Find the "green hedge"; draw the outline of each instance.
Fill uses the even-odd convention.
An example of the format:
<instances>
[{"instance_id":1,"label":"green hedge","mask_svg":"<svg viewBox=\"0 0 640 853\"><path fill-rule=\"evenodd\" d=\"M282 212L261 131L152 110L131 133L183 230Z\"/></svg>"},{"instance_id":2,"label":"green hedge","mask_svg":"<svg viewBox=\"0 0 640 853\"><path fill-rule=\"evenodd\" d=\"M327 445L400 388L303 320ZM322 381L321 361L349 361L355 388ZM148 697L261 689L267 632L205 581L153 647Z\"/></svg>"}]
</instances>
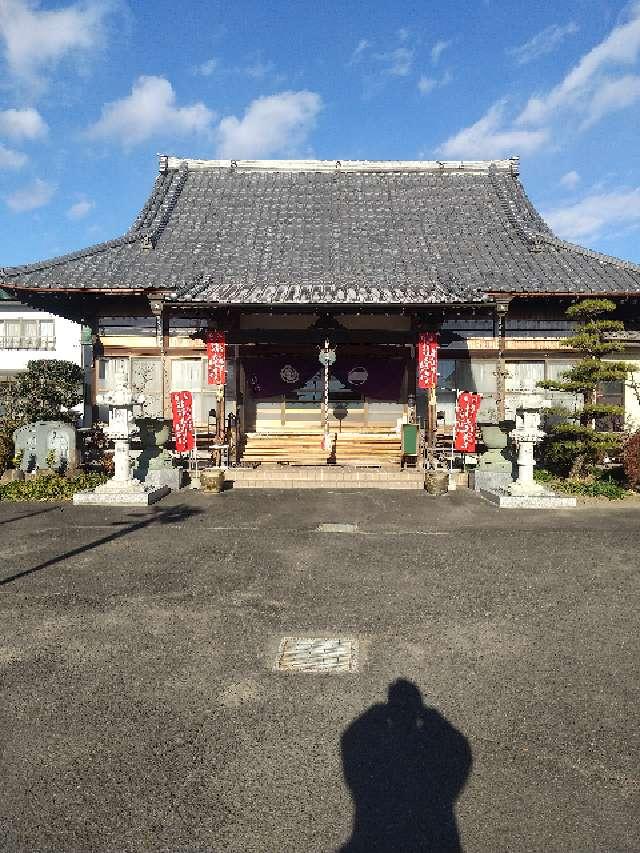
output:
<instances>
[{"instance_id":1,"label":"green hedge","mask_svg":"<svg viewBox=\"0 0 640 853\"><path fill-rule=\"evenodd\" d=\"M579 496L598 497L604 497L610 500L621 500L630 494L629 490L611 476L601 472L588 480L568 479L559 478L550 471L537 467L534 471L534 479L538 482L549 487L553 490Z\"/></svg>"},{"instance_id":2,"label":"green hedge","mask_svg":"<svg viewBox=\"0 0 640 853\"><path fill-rule=\"evenodd\" d=\"M92 489L105 482L109 478L106 474L92 473L81 473L71 477L65 477L58 474L48 474L21 481L16 481L0 486L0 501L60 501L71 500L74 493L83 490Z\"/></svg>"}]
</instances>

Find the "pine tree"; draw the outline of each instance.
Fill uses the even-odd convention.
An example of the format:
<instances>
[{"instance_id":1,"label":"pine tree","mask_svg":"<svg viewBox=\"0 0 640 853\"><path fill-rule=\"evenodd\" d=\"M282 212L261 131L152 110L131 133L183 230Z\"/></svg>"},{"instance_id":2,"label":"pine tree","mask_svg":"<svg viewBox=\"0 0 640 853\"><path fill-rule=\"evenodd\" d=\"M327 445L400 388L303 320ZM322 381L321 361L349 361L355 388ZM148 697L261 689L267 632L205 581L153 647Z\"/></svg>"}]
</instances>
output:
<instances>
[{"instance_id":1,"label":"pine tree","mask_svg":"<svg viewBox=\"0 0 640 853\"><path fill-rule=\"evenodd\" d=\"M562 345L584 354L584 358L562 374L563 380L543 380L537 384L546 389L575 393L583 397L582 409L573 416L564 410L565 420L549 427L543 451L545 460L560 471L573 477L585 477L608 455L620 452L624 434L598 428L598 419L625 416L623 407L597 403L599 383L625 380L630 372L628 364L622 361L605 360L604 357L624 349L624 345L610 338L611 333L624 331L624 323L606 316L614 312L617 306L613 301L604 299L586 299L570 306L566 312L566 317L580 322L576 333L562 341Z\"/></svg>"}]
</instances>

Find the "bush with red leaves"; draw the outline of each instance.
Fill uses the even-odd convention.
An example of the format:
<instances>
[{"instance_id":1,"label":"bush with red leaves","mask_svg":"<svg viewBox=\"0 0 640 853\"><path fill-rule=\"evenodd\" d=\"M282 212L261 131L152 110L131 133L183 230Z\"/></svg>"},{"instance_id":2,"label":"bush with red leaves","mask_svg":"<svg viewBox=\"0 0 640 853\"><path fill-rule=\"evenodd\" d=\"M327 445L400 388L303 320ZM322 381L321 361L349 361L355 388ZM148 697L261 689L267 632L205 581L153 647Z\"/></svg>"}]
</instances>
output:
<instances>
[{"instance_id":1,"label":"bush with red leaves","mask_svg":"<svg viewBox=\"0 0 640 853\"><path fill-rule=\"evenodd\" d=\"M625 443L624 450L624 469L629 484L632 488L636 488L640 487L640 431L631 434Z\"/></svg>"}]
</instances>

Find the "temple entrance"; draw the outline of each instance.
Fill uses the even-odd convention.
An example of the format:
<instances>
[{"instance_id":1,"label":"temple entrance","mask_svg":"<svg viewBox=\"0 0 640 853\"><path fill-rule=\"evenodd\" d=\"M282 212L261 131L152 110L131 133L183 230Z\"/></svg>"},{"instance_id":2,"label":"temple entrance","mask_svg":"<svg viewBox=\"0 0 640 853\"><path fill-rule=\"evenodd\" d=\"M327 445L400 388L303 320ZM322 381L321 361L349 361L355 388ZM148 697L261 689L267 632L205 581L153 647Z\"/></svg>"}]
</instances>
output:
<instances>
[{"instance_id":1,"label":"temple entrance","mask_svg":"<svg viewBox=\"0 0 640 853\"><path fill-rule=\"evenodd\" d=\"M310 346L294 352L265 352L258 357L247 356L241 359L244 378L244 410L245 436L241 464L352 465L375 467L400 464L401 446L400 430L407 413L407 355L403 348L369 347L345 346L337 347L337 358L328 370L328 389L325 389L325 370L318 357L318 346ZM328 406L325 411L325 390L328 390Z\"/></svg>"}]
</instances>

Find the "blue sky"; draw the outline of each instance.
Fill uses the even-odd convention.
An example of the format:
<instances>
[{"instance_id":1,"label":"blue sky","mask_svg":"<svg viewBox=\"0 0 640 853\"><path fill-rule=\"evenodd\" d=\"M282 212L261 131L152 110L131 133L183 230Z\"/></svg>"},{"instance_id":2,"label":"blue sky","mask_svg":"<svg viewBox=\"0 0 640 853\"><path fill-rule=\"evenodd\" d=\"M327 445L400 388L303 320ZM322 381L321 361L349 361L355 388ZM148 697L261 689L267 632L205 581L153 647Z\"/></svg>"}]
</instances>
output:
<instances>
[{"instance_id":1,"label":"blue sky","mask_svg":"<svg viewBox=\"0 0 640 853\"><path fill-rule=\"evenodd\" d=\"M640 2L510 2L506 0L450 0L446 4L406 2L202 2L170 3L163 0L85 0L75 3L36 0L0 0L0 266L9 266L67 252L124 233L143 204L157 172L157 152L204 158L471 159L521 155L523 180L530 197L562 237L640 263Z\"/></svg>"}]
</instances>

